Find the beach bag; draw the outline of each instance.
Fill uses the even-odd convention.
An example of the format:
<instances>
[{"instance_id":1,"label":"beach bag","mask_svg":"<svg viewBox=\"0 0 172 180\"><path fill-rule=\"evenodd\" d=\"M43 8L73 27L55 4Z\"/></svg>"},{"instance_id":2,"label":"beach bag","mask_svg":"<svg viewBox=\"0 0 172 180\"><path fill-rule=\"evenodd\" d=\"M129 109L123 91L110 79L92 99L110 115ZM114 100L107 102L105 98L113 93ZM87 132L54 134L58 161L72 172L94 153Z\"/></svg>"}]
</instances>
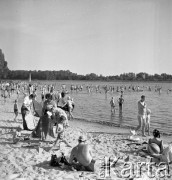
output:
<instances>
[{"instance_id":1,"label":"beach bag","mask_svg":"<svg viewBox=\"0 0 172 180\"><path fill-rule=\"evenodd\" d=\"M50 166L55 166L53 167L57 166L55 167L60 166L61 166L58 161L57 155L55 154L56 155L53 154L51 155Z\"/></svg>"},{"instance_id":2,"label":"beach bag","mask_svg":"<svg viewBox=\"0 0 172 180\"><path fill-rule=\"evenodd\" d=\"M60 160L60 163L63 163L65 165L69 165L70 167L70 163L67 161L65 155L64 157L64 153L62 153L62 156Z\"/></svg>"}]
</instances>

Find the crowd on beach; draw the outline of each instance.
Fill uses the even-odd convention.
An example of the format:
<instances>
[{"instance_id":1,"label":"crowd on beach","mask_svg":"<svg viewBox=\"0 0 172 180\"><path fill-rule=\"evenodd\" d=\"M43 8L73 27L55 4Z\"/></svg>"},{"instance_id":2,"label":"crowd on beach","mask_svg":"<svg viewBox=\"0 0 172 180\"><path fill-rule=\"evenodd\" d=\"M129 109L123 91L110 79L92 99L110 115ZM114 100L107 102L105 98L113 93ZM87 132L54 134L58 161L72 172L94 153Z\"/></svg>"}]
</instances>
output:
<instances>
[{"instance_id":1,"label":"crowd on beach","mask_svg":"<svg viewBox=\"0 0 172 180\"><path fill-rule=\"evenodd\" d=\"M74 100L69 95L75 92L77 93L83 91L84 87L89 94L94 92L99 93L105 92L105 95L110 92L112 94L115 92L120 92L120 96L117 101L119 106L119 110L122 110L123 103L125 103L123 95L124 95L125 91L137 91L141 92L145 90L152 91L152 87L146 87L134 86L132 85L128 87L124 86L119 86L115 87L106 85L102 87L99 85L94 86L92 85L88 85L85 87L82 85L71 85L70 90L67 89L65 84L61 85L58 91L54 84L44 84L44 85L35 83L33 84L25 82L1 82L0 85L1 92L1 96L4 100L4 103L6 103L6 99L9 98L15 94L17 98L14 103L14 112L15 116L14 121L16 121L19 113L18 100L22 98L22 102L21 110L23 125L22 127L18 127L14 134L13 139L14 143L20 142L21 132L23 130L31 131L31 134L28 140L31 138L38 138L42 141L49 141L52 145L50 151L56 150L60 149L60 143L63 142L65 143L67 147L71 148L71 146L67 140L66 140L64 135L70 125L70 120L74 119L73 113L75 106ZM69 160L66 160L64 156L62 157L62 161L72 169L70 170L78 170L95 171L95 161L93 158L90 146L87 144L87 140L86 136L82 135L78 137L78 145L72 148L71 154ZM153 162L158 163L163 162L168 163L172 163L172 149L171 145L166 148L163 147L163 143L160 139L160 131L156 129L153 132L153 138L150 138L147 144L147 149L142 148L137 152L143 151L151 156ZM150 119L151 111L145 101L146 96L142 95L140 100L138 102L138 125L135 129L131 130L132 137L136 136L139 129L142 128L142 136L145 137L147 129L149 137L150 135ZM111 112L115 111L116 102L113 96L110 101ZM163 87L155 86L155 92L161 93ZM54 159L52 157L51 165L61 166L59 162L53 163ZM39 117L39 121L36 125L34 121L34 116ZM42 102L38 102L37 99L41 99ZM170 89L166 92L169 93ZM39 94L41 97L38 98Z\"/></svg>"}]
</instances>

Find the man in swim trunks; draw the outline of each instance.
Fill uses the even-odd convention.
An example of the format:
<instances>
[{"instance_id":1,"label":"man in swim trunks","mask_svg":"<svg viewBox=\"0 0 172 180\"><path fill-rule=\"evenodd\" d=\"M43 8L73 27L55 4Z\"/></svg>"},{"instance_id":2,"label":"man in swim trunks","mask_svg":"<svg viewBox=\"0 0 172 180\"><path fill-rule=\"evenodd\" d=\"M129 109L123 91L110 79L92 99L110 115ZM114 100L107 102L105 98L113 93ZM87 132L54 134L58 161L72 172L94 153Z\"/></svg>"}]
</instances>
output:
<instances>
[{"instance_id":1,"label":"man in swim trunks","mask_svg":"<svg viewBox=\"0 0 172 180\"><path fill-rule=\"evenodd\" d=\"M79 166L82 170L83 167L85 169L83 170L90 171L94 172L95 168L94 170L95 160L93 160L92 155L92 154L91 150L89 146L86 142L86 138L84 136L80 136L78 140L78 145L76 146L72 149L69 161L70 165L71 163L75 168L79 170Z\"/></svg>"},{"instance_id":2,"label":"man in swim trunks","mask_svg":"<svg viewBox=\"0 0 172 180\"><path fill-rule=\"evenodd\" d=\"M145 97L143 94L141 97L141 100L138 101L138 120L139 124L136 129L136 131L140 129L141 125L142 127L142 136L146 137L144 136L146 136L145 133L146 119L146 108Z\"/></svg>"}]
</instances>

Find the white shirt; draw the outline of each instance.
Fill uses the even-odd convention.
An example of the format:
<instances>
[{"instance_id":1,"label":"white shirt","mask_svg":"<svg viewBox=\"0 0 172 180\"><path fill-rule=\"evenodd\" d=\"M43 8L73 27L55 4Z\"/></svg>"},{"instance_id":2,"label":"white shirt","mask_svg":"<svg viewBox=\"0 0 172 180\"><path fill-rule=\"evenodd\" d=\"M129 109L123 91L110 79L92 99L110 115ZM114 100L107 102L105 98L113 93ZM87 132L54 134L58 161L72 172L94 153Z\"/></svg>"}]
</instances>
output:
<instances>
[{"instance_id":1,"label":"white shirt","mask_svg":"<svg viewBox=\"0 0 172 180\"><path fill-rule=\"evenodd\" d=\"M30 96L26 96L24 99L23 105L27 108L29 109L32 102L31 98L30 100L29 97Z\"/></svg>"}]
</instances>

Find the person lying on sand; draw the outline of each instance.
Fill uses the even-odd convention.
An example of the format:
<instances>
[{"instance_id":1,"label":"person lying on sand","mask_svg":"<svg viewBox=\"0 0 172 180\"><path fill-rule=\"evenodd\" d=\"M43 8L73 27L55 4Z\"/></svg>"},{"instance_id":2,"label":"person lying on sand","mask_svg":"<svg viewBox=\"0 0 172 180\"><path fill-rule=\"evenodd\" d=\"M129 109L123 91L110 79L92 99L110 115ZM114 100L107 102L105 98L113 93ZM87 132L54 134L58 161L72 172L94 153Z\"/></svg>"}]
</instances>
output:
<instances>
[{"instance_id":1,"label":"person lying on sand","mask_svg":"<svg viewBox=\"0 0 172 180\"><path fill-rule=\"evenodd\" d=\"M93 160L92 155L91 149L90 148L88 144L86 144L86 138L83 136L79 136L78 143L79 144L72 149L70 157L69 162L75 169L80 170L84 168L84 170L89 171L90 171L94 172L95 168L94 166L95 164L95 160Z\"/></svg>"}]
</instances>

